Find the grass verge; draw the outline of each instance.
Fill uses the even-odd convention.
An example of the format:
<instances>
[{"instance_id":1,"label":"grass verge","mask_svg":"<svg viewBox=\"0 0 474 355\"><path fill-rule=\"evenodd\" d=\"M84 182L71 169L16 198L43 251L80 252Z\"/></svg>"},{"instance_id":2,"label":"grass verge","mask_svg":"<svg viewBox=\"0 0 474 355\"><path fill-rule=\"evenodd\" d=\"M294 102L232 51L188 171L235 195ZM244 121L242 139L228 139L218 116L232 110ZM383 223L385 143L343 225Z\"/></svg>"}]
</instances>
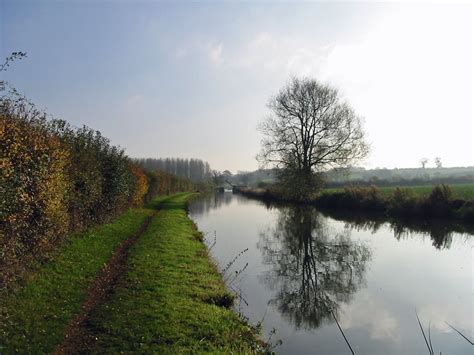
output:
<instances>
[{"instance_id":1,"label":"grass verge","mask_svg":"<svg viewBox=\"0 0 474 355\"><path fill-rule=\"evenodd\" d=\"M0 353L51 353L62 340L67 326L75 314L79 312L88 287L110 257L115 249L121 242L135 233L146 219L153 211L149 209L134 209L126 212L110 223L92 228L73 237L59 250L56 256L28 279L23 287L12 290L7 293L0 294Z\"/></svg>"},{"instance_id":2,"label":"grass verge","mask_svg":"<svg viewBox=\"0 0 474 355\"><path fill-rule=\"evenodd\" d=\"M137 352L142 353L195 353L206 352L229 353L252 353L262 348L255 335L255 330L239 318L236 312L222 305L228 305L229 294L216 267L208 258L206 246L202 241L202 237L186 214L186 201L192 195L184 194L161 201L160 211L150 224L148 229L130 250L128 271L119 283L108 301L95 309L92 313L89 324L98 340L93 351L97 353Z\"/></svg>"}]
</instances>

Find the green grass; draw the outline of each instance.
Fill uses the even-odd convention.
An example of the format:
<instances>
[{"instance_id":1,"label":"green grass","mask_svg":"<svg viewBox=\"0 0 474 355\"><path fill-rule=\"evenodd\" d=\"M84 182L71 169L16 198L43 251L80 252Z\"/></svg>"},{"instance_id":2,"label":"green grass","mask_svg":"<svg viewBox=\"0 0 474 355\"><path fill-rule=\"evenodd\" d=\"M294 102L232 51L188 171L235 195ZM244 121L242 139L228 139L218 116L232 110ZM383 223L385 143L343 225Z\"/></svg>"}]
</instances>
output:
<instances>
[{"instance_id":1,"label":"green grass","mask_svg":"<svg viewBox=\"0 0 474 355\"><path fill-rule=\"evenodd\" d=\"M452 197L455 199L474 200L474 184L454 184L449 186L452 191ZM422 197L427 197L431 192L433 188L433 185L425 185L421 186L414 186L402 187L403 189L407 189L412 191L415 196ZM393 193L396 187L378 187L380 192L383 197L390 197ZM324 189L323 193L328 193L341 192L345 190L342 188L327 188L329 189Z\"/></svg>"},{"instance_id":2,"label":"green grass","mask_svg":"<svg viewBox=\"0 0 474 355\"><path fill-rule=\"evenodd\" d=\"M162 201L161 210L154 219L145 233L130 250L129 264L130 268L112 295L110 301L96 308L91 316L91 326L98 339L96 353L134 352L143 353L193 353L197 352L244 353L252 352L257 346L254 330L241 320L233 310L212 304L230 296L215 265L208 258L206 246L201 240L202 236L194 227L185 210L186 201L189 195L182 195Z\"/></svg>"},{"instance_id":3,"label":"green grass","mask_svg":"<svg viewBox=\"0 0 474 355\"><path fill-rule=\"evenodd\" d=\"M177 353L188 352L249 353L261 347L254 330L232 310L216 304L227 303L233 296L228 292L216 267L210 260L202 236L194 227L185 210L186 202L194 194L182 194L154 200L144 208L129 210L112 222L73 236L56 254L53 259L31 275L24 285L7 294L0 294L0 353L51 353L63 340L67 326L79 311L90 285L120 243L135 233L156 208L161 208L144 233L130 250L129 268L108 300L93 310L89 324L98 339L96 353L134 352L143 353Z\"/></svg>"},{"instance_id":4,"label":"green grass","mask_svg":"<svg viewBox=\"0 0 474 355\"><path fill-rule=\"evenodd\" d=\"M74 315L78 313L88 287L102 267L107 262L114 250L121 242L135 233L152 211L148 209L134 209L126 212L111 222L88 230L74 236L58 252L56 256L29 279L24 286L6 295L0 293L0 353L48 353L54 350L57 345L62 342L65 330Z\"/></svg>"}]
</instances>

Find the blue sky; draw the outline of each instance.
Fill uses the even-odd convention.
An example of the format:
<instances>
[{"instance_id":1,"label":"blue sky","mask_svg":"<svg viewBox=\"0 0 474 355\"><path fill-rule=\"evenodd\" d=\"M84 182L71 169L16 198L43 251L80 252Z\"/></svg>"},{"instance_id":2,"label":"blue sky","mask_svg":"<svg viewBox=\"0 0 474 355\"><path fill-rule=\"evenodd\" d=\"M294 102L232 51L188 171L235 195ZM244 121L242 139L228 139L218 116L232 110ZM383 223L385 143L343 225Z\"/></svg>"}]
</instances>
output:
<instances>
[{"instance_id":1,"label":"blue sky","mask_svg":"<svg viewBox=\"0 0 474 355\"><path fill-rule=\"evenodd\" d=\"M441 157L446 166L474 165L473 80L473 8L471 3L450 4L366 3L173 2L133 1L18 1L0 0L0 53L2 57L19 50L28 52L28 58L11 66L4 76L9 82L46 111L77 126L86 125L99 130L134 157L196 157L208 160L215 169L252 170L258 167L255 157L259 150L260 133L255 129L267 112L266 103L292 75L313 77L338 87L342 94L365 119L365 125L372 148L371 156L361 165L368 167L403 167L418 166L421 157Z\"/></svg>"}]
</instances>

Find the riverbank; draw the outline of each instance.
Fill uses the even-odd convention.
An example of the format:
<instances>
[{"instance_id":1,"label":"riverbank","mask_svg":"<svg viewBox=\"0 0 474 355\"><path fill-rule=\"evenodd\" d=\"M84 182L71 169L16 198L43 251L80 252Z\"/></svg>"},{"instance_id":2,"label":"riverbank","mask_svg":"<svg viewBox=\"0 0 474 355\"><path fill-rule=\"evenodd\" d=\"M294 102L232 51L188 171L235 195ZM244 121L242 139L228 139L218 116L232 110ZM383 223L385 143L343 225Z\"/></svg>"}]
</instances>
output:
<instances>
[{"instance_id":1,"label":"riverbank","mask_svg":"<svg viewBox=\"0 0 474 355\"><path fill-rule=\"evenodd\" d=\"M295 200L284 196L275 188L239 188L237 192L247 196L271 201L309 204L319 207L335 209L369 212L388 217L418 218L437 218L457 220L470 223L474 222L474 201L466 199L454 198L450 187L446 185L437 185L426 195L418 195L408 188L394 188L390 194L381 192L375 187L347 187L343 190L327 191L311 196L304 200Z\"/></svg>"},{"instance_id":2,"label":"riverbank","mask_svg":"<svg viewBox=\"0 0 474 355\"><path fill-rule=\"evenodd\" d=\"M129 210L111 223L94 228L77 236L61 249L53 259L27 280L23 286L3 296L0 305L0 352L44 353L72 351L103 352L133 351L148 352L200 352L204 351L225 352L255 352L262 346L256 337L256 331L246 323L230 308L232 296L226 289L223 280L216 267L210 260L202 237L186 214L186 203L192 194L180 194L156 199L145 208ZM114 256L121 257L125 267L120 275L110 278L112 283L101 284L100 280ZM97 292L97 287L106 289L100 301L90 303L91 292ZM135 240L117 255L117 251L129 239L135 236ZM73 334L75 338L80 337L83 341L71 343L65 334ZM81 331L74 333L74 326Z\"/></svg>"}]
</instances>

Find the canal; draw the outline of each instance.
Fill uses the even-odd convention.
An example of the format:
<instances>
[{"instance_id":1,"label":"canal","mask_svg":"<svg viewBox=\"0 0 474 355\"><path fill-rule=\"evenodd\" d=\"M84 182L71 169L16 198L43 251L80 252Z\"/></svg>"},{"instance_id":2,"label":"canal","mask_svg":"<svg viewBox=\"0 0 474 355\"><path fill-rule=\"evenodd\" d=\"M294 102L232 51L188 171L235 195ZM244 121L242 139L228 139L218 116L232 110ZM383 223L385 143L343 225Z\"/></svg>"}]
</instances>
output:
<instances>
[{"instance_id":1,"label":"canal","mask_svg":"<svg viewBox=\"0 0 474 355\"><path fill-rule=\"evenodd\" d=\"M261 322L263 338L275 346L275 352L283 354L350 354L348 342L356 354L430 354L416 316L422 324L428 343L430 338L435 353L450 354L473 354L473 346L458 333L455 328L472 341L473 337L473 236L469 233L452 232L440 225L413 228L381 220L351 218L351 212L345 218L335 217L308 206L275 206L227 192L198 198L190 206L190 216L205 235L211 254L224 274L228 286L238 294L236 309L253 324Z\"/></svg>"}]
</instances>

